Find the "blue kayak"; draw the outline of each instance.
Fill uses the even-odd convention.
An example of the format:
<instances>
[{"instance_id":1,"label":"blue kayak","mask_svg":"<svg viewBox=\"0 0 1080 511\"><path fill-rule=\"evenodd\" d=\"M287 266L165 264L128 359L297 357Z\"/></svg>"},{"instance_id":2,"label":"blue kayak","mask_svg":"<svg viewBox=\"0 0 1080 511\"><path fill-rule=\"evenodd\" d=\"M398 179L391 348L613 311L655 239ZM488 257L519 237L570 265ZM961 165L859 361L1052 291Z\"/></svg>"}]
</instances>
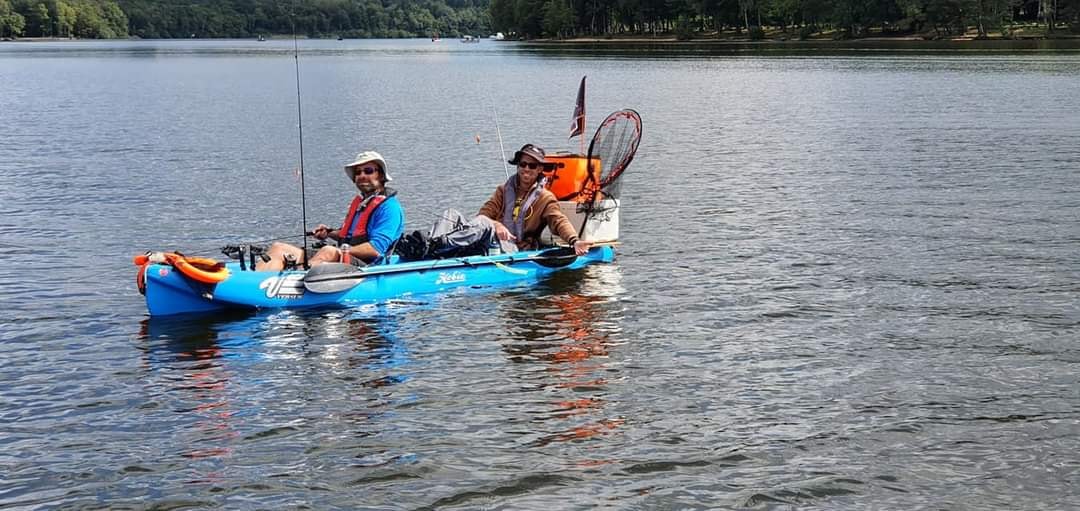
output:
<instances>
[{"instance_id":1,"label":"blue kayak","mask_svg":"<svg viewBox=\"0 0 1080 511\"><path fill-rule=\"evenodd\" d=\"M480 287L535 282L556 271L578 269L594 263L611 263L614 259L614 249L609 246L593 247L584 256L575 256L567 249L558 249L387 264L358 268L340 264L317 266L308 271L261 272L241 269L240 263L227 263L228 277L216 284L206 284L195 281L168 264L150 264L145 271L145 296L150 316L162 316L187 313L201 313L238 309L337 307L350 307L439 292L460 287Z\"/></svg>"}]
</instances>

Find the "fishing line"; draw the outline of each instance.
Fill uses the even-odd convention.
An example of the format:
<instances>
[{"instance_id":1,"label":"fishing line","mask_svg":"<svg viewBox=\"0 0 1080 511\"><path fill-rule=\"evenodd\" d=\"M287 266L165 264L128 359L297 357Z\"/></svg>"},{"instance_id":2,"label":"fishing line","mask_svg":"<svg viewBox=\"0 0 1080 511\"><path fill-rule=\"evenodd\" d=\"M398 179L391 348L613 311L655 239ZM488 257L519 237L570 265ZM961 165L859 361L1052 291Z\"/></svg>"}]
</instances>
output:
<instances>
[{"instance_id":1,"label":"fishing line","mask_svg":"<svg viewBox=\"0 0 1080 511\"><path fill-rule=\"evenodd\" d=\"M503 163L505 179L509 179L509 172L505 152L501 130L496 108L489 91L485 88L485 94L491 107L494 117L497 134L500 150L500 159Z\"/></svg>"}]
</instances>

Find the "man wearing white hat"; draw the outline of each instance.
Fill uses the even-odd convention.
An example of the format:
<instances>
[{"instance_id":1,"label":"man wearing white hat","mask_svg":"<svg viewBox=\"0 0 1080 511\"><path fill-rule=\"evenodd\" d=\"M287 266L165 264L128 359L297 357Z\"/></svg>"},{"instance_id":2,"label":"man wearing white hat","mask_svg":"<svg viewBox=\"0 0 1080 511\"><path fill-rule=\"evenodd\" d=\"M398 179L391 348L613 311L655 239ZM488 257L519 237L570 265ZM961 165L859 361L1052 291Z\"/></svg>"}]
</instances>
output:
<instances>
[{"instance_id":1,"label":"man wearing white hat","mask_svg":"<svg viewBox=\"0 0 1080 511\"><path fill-rule=\"evenodd\" d=\"M394 190L386 188L386 182L391 181L385 160L376 151L366 151L357 155L354 161L344 166L345 173L354 184L358 191L351 204L341 228L333 229L322 223L313 230L314 237L321 240L329 238L338 243L337 247L327 245L312 254L305 254L301 248L286 243L276 242L270 248L267 254L270 260L258 264L256 269L262 271L281 271L287 263L300 264L309 256L309 265L314 266L325 262L370 263L387 256L394 242L402 236L405 222L404 212Z\"/></svg>"}]
</instances>

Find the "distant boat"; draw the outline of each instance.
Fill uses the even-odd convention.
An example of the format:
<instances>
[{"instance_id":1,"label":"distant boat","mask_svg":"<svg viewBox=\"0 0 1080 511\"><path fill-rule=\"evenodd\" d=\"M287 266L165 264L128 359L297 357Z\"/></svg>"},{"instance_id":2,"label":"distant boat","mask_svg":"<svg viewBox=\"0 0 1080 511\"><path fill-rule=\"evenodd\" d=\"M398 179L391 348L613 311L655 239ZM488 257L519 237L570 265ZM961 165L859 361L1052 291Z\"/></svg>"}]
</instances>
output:
<instances>
[{"instance_id":1,"label":"distant boat","mask_svg":"<svg viewBox=\"0 0 1080 511\"><path fill-rule=\"evenodd\" d=\"M466 35L462 37L461 42L464 43L478 43L480 42L480 38L478 36Z\"/></svg>"},{"instance_id":2,"label":"distant boat","mask_svg":"<svg viewBox=\"0 0 1080 511\"><path fill-rule=\"evenodd\" d=\"M337 38L338 41L342 41L344 39L343 36L339 35Z\"/></svg>"},{"instance_id":3,"label":"distant boat","mask_svg":"<svg viewBox=\"0 0 1080 511\"><path fill-rule=\"evenodd\" d=\"M500 32L495 33L497 34L491 35L490 34L489 39L497 40L500 41L505 39L504 33Z\"/></svg>"},{"instance_id":4,"label":"distant boat","mask_svg":"<svg viewBox=\"0 0 1080 511\"><path fill-rule=\"evenodd\" d=\"M266 40L264 36L260 35L257 40L260 42L265 42Z\"/></svg>"},{"instance_id":5,"label":"distant boat","mask_svg":"<svg viewBox=\"0 0 1080 511\"><path fill-rule=\"evenodd\" d=\"M440 40L439 35L436 33L431 36L431 41L434 42L439 42Z\"/></svg>"}]
</instances>

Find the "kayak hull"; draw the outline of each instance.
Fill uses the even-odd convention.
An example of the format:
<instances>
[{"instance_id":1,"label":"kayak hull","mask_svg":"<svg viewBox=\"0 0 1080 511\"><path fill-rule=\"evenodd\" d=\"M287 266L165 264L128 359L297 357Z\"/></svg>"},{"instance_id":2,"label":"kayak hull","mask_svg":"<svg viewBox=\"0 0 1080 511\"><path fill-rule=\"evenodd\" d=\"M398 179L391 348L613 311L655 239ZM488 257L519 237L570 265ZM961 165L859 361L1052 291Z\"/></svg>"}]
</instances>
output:
<instances>
[{"instance_id":1,"label":"kayak hull","mask_svg":"<svg viewBox=\"0 0 1080 511\"><path fill-rule=\"evenodd\" d=\"M314 292L305 288L306 271L288 271L274 272L242 271L238 263L228 263L229 277L219 284L204 284L191 280L169 265L152 264L146 270L146 302L151 317L193 313L210 313L233 309L319 308L352 307L441 292L460 287L483 287L535 282L556 271L578 269L594 263L608 263L614 261L614 250L609 246L592 248L586 255L575 257L549 257L550 252L531 251L508 254L410 262L366 267L346 275L348 289L329 293Z\"/></svg>"}]
</instances>

